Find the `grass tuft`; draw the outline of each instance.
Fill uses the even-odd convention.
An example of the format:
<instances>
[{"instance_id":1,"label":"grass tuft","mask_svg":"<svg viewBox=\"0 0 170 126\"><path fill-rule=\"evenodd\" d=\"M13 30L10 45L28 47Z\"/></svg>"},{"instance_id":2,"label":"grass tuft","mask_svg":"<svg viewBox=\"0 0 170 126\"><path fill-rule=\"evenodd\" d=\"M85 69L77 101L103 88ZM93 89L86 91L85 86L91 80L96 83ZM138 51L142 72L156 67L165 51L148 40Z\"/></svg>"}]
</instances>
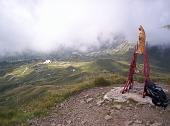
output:
<instances>
[{"instance_id":1,"label":"grass tuft","mask_svg":"<svg viewBox=\"0 0 170 126\"><path fill-rule=\"evenodd\" d=\"M111 82L110 81L105 79L106 78L101 77L100 78L96 78L94 81L94 85L97 86L107 86L111 85Z\"/></svg>"}]
</instances>

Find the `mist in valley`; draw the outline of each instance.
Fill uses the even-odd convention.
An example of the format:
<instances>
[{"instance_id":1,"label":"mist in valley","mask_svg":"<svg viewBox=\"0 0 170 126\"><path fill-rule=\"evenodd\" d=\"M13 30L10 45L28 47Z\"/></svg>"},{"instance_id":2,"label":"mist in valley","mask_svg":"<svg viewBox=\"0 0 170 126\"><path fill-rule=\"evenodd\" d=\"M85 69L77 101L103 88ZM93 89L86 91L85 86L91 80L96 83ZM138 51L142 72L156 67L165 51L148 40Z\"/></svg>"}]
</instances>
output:
<instances>
[{"instance_id":1,"label":"mist in valley","mask_svg":"<svg viewBox=\"0 0 170 126\"><path fill-rule=\"evenodd\" d=\"M126 0L127 1L119 0L120 1L112 0L107 1L101 0L96 0L92 1L88 0L73 0L69 1L65 0L32 0L28 1L18 0L2 0L0 3L0 56L11 55L18 55L24 53L29 53L33 52L40 53L48 53L65 51L74 50L82 52L86 52L95 49L95 50L100 49L105 45L112 46L117 45L123 41L127 41L131 43L135 43L138 38L138 29L139 25L143 25L146 31L147 36L147 40L150 45L161 44L169 45L170 41L170 31L166 28L162 26L170 25L170 11L169 6L170 2L165 0L142 0L144 1Z\"/></svg>"}]
</instances>

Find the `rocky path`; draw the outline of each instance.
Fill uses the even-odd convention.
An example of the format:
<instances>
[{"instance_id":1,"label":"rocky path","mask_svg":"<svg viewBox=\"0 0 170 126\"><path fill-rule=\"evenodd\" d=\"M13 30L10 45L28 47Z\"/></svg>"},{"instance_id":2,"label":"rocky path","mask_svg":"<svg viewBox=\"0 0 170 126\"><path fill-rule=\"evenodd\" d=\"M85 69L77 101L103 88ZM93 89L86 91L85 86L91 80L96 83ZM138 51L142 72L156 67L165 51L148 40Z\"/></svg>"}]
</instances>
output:
<instances>
[{"instance_id":1,"label":"rocky path","mask_svg":"<svg viewBox=\"0 0 170 126\"><path fill-rule=\"evenodd\" d=\"M79 94L73 96L69 99L65 101L53 109L47 117L31 120L28 125L35 126L170 126L170 107L168 107L165 111L164 109L149 105L140 105L133 101L129 101L124 103L120 103L105 101L103 103L103 97L112 87L97 87L92 89L86 90L84 91Z\"/></svg>"}]
</instances>

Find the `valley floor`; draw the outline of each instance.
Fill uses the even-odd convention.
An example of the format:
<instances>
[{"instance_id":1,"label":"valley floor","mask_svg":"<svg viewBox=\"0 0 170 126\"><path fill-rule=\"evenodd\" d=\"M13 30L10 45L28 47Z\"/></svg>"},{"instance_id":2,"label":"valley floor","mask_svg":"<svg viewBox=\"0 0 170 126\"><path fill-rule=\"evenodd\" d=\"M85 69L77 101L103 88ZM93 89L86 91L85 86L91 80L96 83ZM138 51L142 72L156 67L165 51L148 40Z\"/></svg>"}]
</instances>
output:
<instances>
[{"instance_id":1,"label":"valley floor","mask_svg":"<svg viewBox=\"0 0 170 126\"><path fill-rule=\"evenodd\" d=\"M149 105L140 105L133 102L127 103L122 103L106 102L106 101L102 103L101 101L106 92L107 92L113 87L109 86L111 87L97 87L83 91L82 92L71 97L70 98L59 105L55 107L50 111L48 116L35 119L28 122L28 125L33 126L88 126L169 126L170 122L170 106L169 106L165 109ZM170 86L168 86L168 90L170 91Z\"/></svg>"}]
</instances>

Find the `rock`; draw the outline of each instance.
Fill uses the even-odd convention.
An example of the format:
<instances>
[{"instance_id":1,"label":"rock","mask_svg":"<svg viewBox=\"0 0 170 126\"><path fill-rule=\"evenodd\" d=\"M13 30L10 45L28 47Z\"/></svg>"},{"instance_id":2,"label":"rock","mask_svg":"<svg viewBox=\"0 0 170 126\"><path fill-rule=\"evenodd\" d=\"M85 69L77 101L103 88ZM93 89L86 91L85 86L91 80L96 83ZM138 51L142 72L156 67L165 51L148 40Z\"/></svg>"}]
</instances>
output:
<instances>
[{"instance_id":1,"label":"rock","mask_svg":"<svg viewBox=\"0 0 170 126\"><path fill-rule=\"evenodd\" d=\"M111 109L110 112L111 116L113 114L115 114L115 110L113 109Z\"/></svg>"},{"instance_id":2,"label":"rock","mask_svg":"<svg viewBox=\"0 0 170 126\"><path fill-rule=\"evenodd\" d=\"M55 123L51 123L51 126L56 126L56 124Z\"/></svg>"},{"instance_id":3,"label":"rock","mask_svg":"<svg viewBox=\"0 0 170 126\"><path fill-rule=\"evenodd\" d=\"M170 92L166 89L164 89L162 90L166 93Z\"/></svg>"},{"instance_id":4,"label":"rock","mask_svg":"<svg viewBox=\"0 0 170 126\"><path fill-rule=\"evenodd\" d=\"M71 124L72 121L70 120L65 121L68 123L66 124Z\"/></svg>"},{"instance_id":5,"label":"rock","mask_svg":"<svg viewBox=\"0 0 170 126\"><path fill-rule=\"evenodd\" d=\"M101 100L96 103L98 104L96 105L101 106L104 101L105 100Z\"/></svg>"},{"instance_id":6,"label":"rock","mask_svg":"<svg viewBox=\"0 0 170 126\"><path fill-rule=\"evenodd\" d=\"M130 126L146 126L143 124L138 124L134 123Z\"/></svg>"},{"instance_id":7,"label":"rock","mask_svg":"<svg viewBox=\"0 0 170 126\"><path fill-rule=\"evenodd\" d=\"M89 98L87 99L86 100L87 104L88 103L92 101L93 99L94 98Z\"/></svg>"},{"instance_id":8,"label":"rock","mask_svg":"<svg viewBox=\"0 0 170 126\"><path fill-rule=\"evenodd\" d=\"M142 124L142 121L138 120L135 120L134 123L138 124Z\"/></svg>"},{"instance_id":9,"label":"rock","mask_svg":"<svg viewBox=\"0 0 170 126\"><path fill-rule=\"evenodd\" d=\"M164 111L160 111L160 114L164 113L162 112Z\"/></svg>"},{"instance_id":10,"label":"rock","mask_svg":"<svg viewBox=\"0 0 170 126\"><path fill-rule=\"evenodd\" d=\"M87 121L82 121L81 123L83 126L86 122Z\"/></svg>"},{"instance_id":11,"label":"rock","mask_svg":"<svg viewBox=\"0 0 170 126\"><path fill-rule=\"evenodd\" d=\"M123 107L120 105L114 105L114 109L115 108L119 110Z\"/></svg>"},{"instance_id":12,"label":"rock","mask_svg":"<svg viewBox=\"0 0 170 126\"><path fill-rule=\"evenodd\" d=\"M104 100L112 101L114 100L116 102L126 102L130 99L132 99L132 100L137 102L141 104L149 104L153 105L152 100L150 97L147 96L144 98L140 96L142 95L137 92L143 91L143 87L138 87L140 88L134 87L132 91L131 89L129 93L125 93L123 94L121 93L122 89L122 87L115 87L112 89L104 95Z\"/></svg>"},{"instance_id":13,"label":"rock","mask_svg":"<svg viewBox=\"0 0 170 126\"><path fill-rule=\"evenodd\" d=\"M83 104L86 102L84 100L80 100L80 103Z\"/></svg>"},{"instance_id":14,"label":"rock","mask_svg":"<svg viewBox=\"0 0 170 126\"><path fill-rule=\"evenodd\" d=\"M129 107L124 108L127 110L131 110L133 108Z\"/></svg>"},{"instance_id":15,"label":"rock","mask_svg":"<svg viewBox=\"0 0 170 126\"><path fill-rule=\"evenodd\" d=\"M57 124L57 126L62 126L62 124Z\"/></svg>"},{"instance_id":16,"label":"rock","mask_svg":"<svg viewBox=\"0 0 170 126\"><path fill-rule=\"evenodd\" d=\"M133 120L136 120L136 117L133 117Z\"/></svg>"},{"instance_id":17,"label":"rock","mask_svg":"<svg viewBox=\"0 0 170 126\"><path fill-rule=\"evenodd\" d=\"M150 121L147 121L146 124L148 126L150 125Z\"/></svg>"},{"instance_id":18,"label":"rock","mask_svg":"<svg viewBox=\"0 0 170 126\"><path fill-rule=\"evenodd\" d=\"M107 115L103 118L105 118L105 120L109 120L113 118L111 117L113 116Z\"/></svg>"},{"instance_id":19,"label":"rock","mask_svg":"<svg viewBox=\"0 0 170 126\"><path fill-rule=\"evenodd\" d=\"M82 118L78 117L75 119L79 120Z\"/></svg>"},{"instance_id":20,"label":"rock","mask_svg":"<svg viewBox=\"0 0 170 126\"><path fill-rule=\"evenodd\" d=\"M89 96L89 95L88 94L83 97L86 98Z\"/></svg>"},{"instance_id":21,"label":"rock","mask_svg":"<svg viewBox=\"0 0 170 126\"><path fill-rule=\"evenodd\" d=\"M134 105L130 104L129 103L129 107L132 107Z\"/></svg>"},{"instance_id":22,"label":"rock","mask_svg":"<svg viewBox=\"0 0 170 126\"><path fill-rule=\"evenodd\" d=\"M90 108L94 106L92 104L88 104L90 105L86 108Z\"/></svg>"},{"instance_id":23,"label":"rock","mask_svg":"<svg viewBox=\"0 0 170 126\"><path fill-rule=\"evenodd\" d=\"M139 117L135 114L134 117L135 118ZM137 121L139 121L138 119Z\"/></svg>"},{"instance_id":24,"label":"rock","mask_svg":"<svg viewBox=\"0 0 170 126\"><path fill-rule=\"evenodd\" d=\"M158 122L156 122L150 125L151 126L162 126L162 123Z\"/></svg>"},{"instance_id":25,"label":"rock","mask_svg":"<svg viewBox=\"0 0 170 126\"><path fill-rule=\"evenodd\" d=\"M65 105L62 103L61 102L60 107L63 107Z\"/></svg>"},{"instance_id":26,"label":"rock","mask_svg":"<svg viewBox=\"0 0 170 126\"><path fill-rule=\"evenodd\" d=\"M27 121L29 126L31 126L33 123L33 121L28 119Z\"/></svg>"},{"instance_id":27,"label":"rock","mask_svg":"<svg viewBox=\"0 0 170 126\"><path fill-rule=\"evenodd\" d=\"M149 126L155 122L153 121L148 121L147 120L146 125Z\"/></svg>"},{"instance_id":28,"label":"rock","mask_svg":"<svg viewBox=\"0 0 170 126\"><path fill-rule=\"evenodd\" d=\"M152 108L151 107L153 106L149 104L148 107Z\"/></svg>"},{"instance_id":29,"label":"rock","mask_svg":"<svg viewBox=\"0 0 170 126\"><path fill-rule=\"evenodd\" d=\"M125 126L128 126L132 124L134 122L132 121L128 121L130 120L124 122Z\"/></svg>"},{"instance_id":30,"label":"rock","mask_svg":"<svg viewBox=\"0 0 170 126\"><path fill-rule=\"evenodd\" d=\"M127 104L129 104L129 100L127 100Z\"/></svg>"}]
</instances>

